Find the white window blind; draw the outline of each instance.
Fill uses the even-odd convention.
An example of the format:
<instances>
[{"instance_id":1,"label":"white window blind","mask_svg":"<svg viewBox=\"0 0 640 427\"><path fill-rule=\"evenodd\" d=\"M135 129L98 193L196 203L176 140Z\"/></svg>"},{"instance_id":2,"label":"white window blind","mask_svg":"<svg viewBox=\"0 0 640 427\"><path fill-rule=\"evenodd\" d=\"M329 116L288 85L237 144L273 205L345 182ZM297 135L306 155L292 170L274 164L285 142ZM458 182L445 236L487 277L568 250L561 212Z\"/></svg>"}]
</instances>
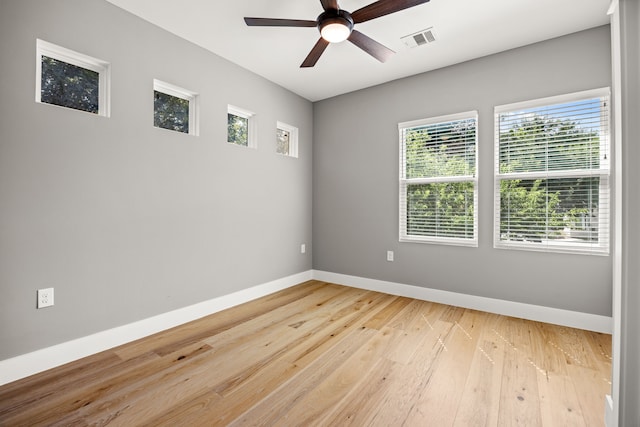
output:
<instances>
[{"instance_id":1,"label":"white window blind","mask_svg":"<svg viewBox=\"0 0 640 427\"><path fill-rule=\"evenodd\" d=\"M535 250L603 254L609 253L610 199L609 92L607 88L499 107L495 108L495 217L494 246Z\"/></svg>"},{"instance_id":2,"label":"white window blind","mask_svg":"<svg viewBox=\"0 0 640 427\"><path fill-rule=\"evenodd\" d=\"M403 123L399 123L400 153L400 178L399 193L400 241L453 244L477 247L477 111L463 113Z\"/></svg>"}]
</instances>

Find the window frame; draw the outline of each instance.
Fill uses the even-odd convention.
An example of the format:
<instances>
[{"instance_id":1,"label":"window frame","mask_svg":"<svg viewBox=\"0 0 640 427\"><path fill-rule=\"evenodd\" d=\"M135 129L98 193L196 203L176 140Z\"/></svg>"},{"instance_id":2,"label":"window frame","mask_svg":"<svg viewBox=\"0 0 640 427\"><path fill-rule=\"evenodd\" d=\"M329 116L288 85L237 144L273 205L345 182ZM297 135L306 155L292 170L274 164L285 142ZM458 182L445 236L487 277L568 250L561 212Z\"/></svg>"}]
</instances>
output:
<instances>
[{"instance_id":1,"label":"window frame","mask_svg":"<svg viewBox=\"0 0 640 427\"><path fill-rule=\"evenodd\" d=\"M294 126L287 124L283 122L277 121L276 126L276 131L281 130L289 133L289 148L288 153L281 153L277 152L277 146L276 151L277 154L289 157L298 158L298 128Z\"/></svg>"},{"instance_id":2,"label":"window frame","mask_svg":"<svg viewBox=\"0 0 640 427\"><path fill-rule=\"evenodd\" d=\"M180 134L190 135L195 136L199 136L199 97L198 93L180 87L154 78L153 83L153 91L158 92L188 101L189 117L189 127L188 132L182 132L172 129L163 128L155 125L154 122L154 128L174 132ZM155 116L155 105L153 111Z\"/></svg>"},{"instance_id":3,"label":"window frame","mask_svg":"<svg viewBox=\"0 0 640 427\"><path fill-rule=\"evenodd\" d=\"M478 184L479 168L478 145L479 123L477 110L469 111L445 115L398 123L399 139L399 160L400 165L399 188L399 242L437 244L472 247L478 247ZM402 133L409 128L460 121L473 119L475 123L475 133L474 148L475 160L474 175L445 176L416 178L406 178L406 145ZM436 236L419 236L407 234L407 223L408 215L406 207L407 200L406 195L408 187L412 184L416 185L438 183L448 183L469 182L473 184L473 238L446 237Z\"/></svg>"},{"instance_id":4,"label":"window frame","mask_svg":"<svg viewBox=\"0 0 640 427\"><path fill-rule=\"evenodd\" d=\"M606 256L610 254L611 240L611 209L612 205L611 200L612 193L611 182L611 162L612 148L610 143L611 135L611 108L610 91L608 87L601 88L506 104L494 107L494 248L559 253L601 255ZM500 114L517 112L530 109L591 100L599 97L607 111L600 118L599 148L601 155L599 169L564 169L527 172L520 172L500 173ZM556 241L550 243L527 241L501 240L501 205L500 184L502 180L511 180L515 179L528 180L544 179L549 180L567 178L583 178L586 177L599 177L598 206L603 205L606 209L598 209L598 243L576 243ZM607 225L602 228L601 224Z\"/></svg>"},{"instance_id":5,"label":"window frame","mask_svg":"<svg viewBox=\"0 0 640 427\"><path fill-rule=\"evenodd\" d=\"M229 135L227 130L227 143L237 146L250 148L257 149L257 124L256 115L254 112L238 107L229 104L227 110L227 127L228 125L228 116L229 114L246 119L247 121L247 145L237 143L233 141L229 141Z\"/></svg>"},{"instance_id":6,"label":"window frame","mask_svg":"<svg viewBox=\"0 0 640 427\"><path fill-rule=\"evenodd\" d=\"M41 104L58 107L104 117L110 117L110 102L111 68L110 63L40 39L36 39L36 68L35 101ZM98 112L95 113L61 105L53 104L42 101L42 56L44 56L98 73Z\"/></svg>"}]
</instances>

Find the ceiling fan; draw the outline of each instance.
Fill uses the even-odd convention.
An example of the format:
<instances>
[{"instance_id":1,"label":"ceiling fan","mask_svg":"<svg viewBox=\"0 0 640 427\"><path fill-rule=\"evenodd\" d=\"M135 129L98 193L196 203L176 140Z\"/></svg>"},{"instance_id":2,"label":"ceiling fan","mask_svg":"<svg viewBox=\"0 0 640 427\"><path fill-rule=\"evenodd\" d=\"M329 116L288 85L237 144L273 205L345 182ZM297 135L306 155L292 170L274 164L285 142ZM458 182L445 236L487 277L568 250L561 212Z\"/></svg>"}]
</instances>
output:
<instances>
[{"instance_id":1,"label":"ceiling fan","mask_svg":"<svg viewBox=\"0 0 640 427\"><path fill-rule=\"evenodd\" d=\"M386 62L395 52L358 31L354 29L354 25L425 3L430 0L380 0L363 7L351 13L339 8L338 0L319 0L324 10L315 21L309 20L261 18L245 17L245 23L249 26L313 27L318 27L321 37L301 65L301 68L314 66L324 51L330 43L337 43L348 40L381 62Z\"/></svg>"}]
</instances>

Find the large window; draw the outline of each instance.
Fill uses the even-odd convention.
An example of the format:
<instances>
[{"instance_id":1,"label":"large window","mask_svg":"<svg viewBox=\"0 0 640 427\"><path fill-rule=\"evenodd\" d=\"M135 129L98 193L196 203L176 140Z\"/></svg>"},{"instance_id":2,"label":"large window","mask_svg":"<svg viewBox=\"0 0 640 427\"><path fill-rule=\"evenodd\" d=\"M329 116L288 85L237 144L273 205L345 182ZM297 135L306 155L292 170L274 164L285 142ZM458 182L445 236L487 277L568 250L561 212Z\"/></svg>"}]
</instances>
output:
<instances>
[{"instance_id":1,"label":"large window","mask_svg":"<svg viewBox=\"0 0 640 427\"><path fill-rule=\"evenodd\" d=\"M154 79L154 126L160 128L193 135L198 135L198 101L198 95L195 93L168 83Z\"/></svg>"},{"instance_id":2,"label":"large window","mask_svg":"<svg viewBox=\"0 0 640 427\"><path fill-rule=\"evenodd\" d=\"M36 102L64 107L109 117L109 63L38 39L36 43L37 58L36 67Z\"/></svg>"},{"instance_id":3,"label":"large window","mask_svg":"<svg viewBox=\"0 0 640 427\"><path fill-rule=\"evenodd\" d=\"M400 200L399 204L400 218L400 241L453 244L472 246L477 246L477 111L469 112L403 123L399 123L400 151Z\"/></svg>"},{"instance_id":4,"label":"large window","mask_svg":"<svg viewBox=\"0 0 640 427\"><path fill-rule=\"evenodd\" d=\"M495 220L494 243L495 247L567 252L607 254L609 250L610 187L609 182L610 147L609 142L609 93L608 88L533 101L495 107Z\"/></svg>"}]
</instances>

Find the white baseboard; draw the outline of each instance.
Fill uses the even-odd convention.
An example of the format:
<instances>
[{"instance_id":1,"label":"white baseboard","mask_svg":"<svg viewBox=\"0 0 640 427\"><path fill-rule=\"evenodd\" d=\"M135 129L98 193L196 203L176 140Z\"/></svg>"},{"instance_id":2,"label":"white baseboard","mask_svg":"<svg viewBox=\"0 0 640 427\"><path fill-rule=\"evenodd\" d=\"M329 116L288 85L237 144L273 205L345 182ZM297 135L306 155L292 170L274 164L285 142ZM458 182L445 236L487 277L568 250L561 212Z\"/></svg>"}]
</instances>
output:
<instances>
[{"instance_id":1,"label":"white baseboard","mask_svg":"<svg viewBox=\"0 0 640 427\"><path fill-rule=\"evenodd\" d=\"M612 334L612 318L610 317L560 309L509 301L470 295L403 284L334 273L323 271L313 270L313 279L340 284L348 286L418 299L509 316L586 330Z\"/></svg>"},{"instance_id":2,"label":"white baseboard","mask_svg":"<svg viewBox=\"0 0 640 427\"><path fill-rule=\"evenodd\" d=\"M510 316L610 334L612 330L612 319L608 317L464 294L334 273L316 270L311 270L266 283L139 321L8 359L0 361L0 385L8 383L150 335L290 287L312 279L335 283L358 288L381 292Z\"/></svg>"},{"instance_id":3,"label":"white baseboard","mask_svg":"<svg viewBox=\"0 0 640 427\"><path fill-rule=\"evenodd\" d=\"M304 272L266 283L186 307L122 326L104 331L5 360L0 361L0 385L8 383L73 361L156 333L258 298L290 287L312 279L312 270Z\"/></svg>"}]
</instances>

